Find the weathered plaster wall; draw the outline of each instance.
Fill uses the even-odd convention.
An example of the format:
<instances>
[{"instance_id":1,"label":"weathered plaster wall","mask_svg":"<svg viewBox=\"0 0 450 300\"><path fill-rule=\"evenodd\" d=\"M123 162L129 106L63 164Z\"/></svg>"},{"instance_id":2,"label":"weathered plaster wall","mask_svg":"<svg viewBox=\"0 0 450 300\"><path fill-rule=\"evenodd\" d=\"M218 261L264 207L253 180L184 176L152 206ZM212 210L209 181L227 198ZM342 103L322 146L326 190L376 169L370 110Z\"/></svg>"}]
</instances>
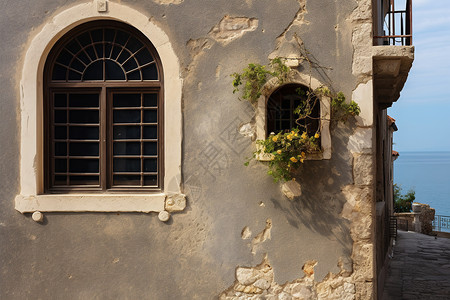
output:
<instances>
[{"instance_id":1,"label":"weathered plaster wall","mask_svg":"<svg viewBox=\"0 0 450 300\"><path fill-rule=\"evenodd\" d=\"M188 198L188 207L183 213L175 214L168 223L161 223L155 214L111 213L47 213L43 224L34 223L28 215L22 215L14 210L13 199L18 192L19 148L18 132L19 84L21 62L29 40L40 27L59 11L83 1L42 1L7 1L0 5L0 33L3 41L0 47L1 88L0 165L0 209L1 267L0 298L11 299L41 298L94 299L130 298L173 299L212 299L220 296L230 298L254 294L305 296L333 299L341 297L367 299L371 298L372 264L372 169L371 84L369 66L361 70L355 60L370 64L365 56L368 16L366 0L340 2L295 0L223 1L116 1L145 13L166 32L182 65L183 91L183 189ZM240 70L251 62L267 63L269 55L277 50L295 53L297 45L295 34L323 68L311 71L315 78L359 102L363 110L361 119L332 127L332 160L306 162L297 177L304 194L293 201L287 200L266 173L266 166L257 163L245 168L243 163L253 150L251 138L240 135L237 131L240 125L250 122L254 116L253 108L232 94L230 74ZM236 271L254 267L265 274L242 283ZM298 70L304 73L308 69L302 64ZM361 18L358 7L367 10Z\"/></svg>"}]
</instances>

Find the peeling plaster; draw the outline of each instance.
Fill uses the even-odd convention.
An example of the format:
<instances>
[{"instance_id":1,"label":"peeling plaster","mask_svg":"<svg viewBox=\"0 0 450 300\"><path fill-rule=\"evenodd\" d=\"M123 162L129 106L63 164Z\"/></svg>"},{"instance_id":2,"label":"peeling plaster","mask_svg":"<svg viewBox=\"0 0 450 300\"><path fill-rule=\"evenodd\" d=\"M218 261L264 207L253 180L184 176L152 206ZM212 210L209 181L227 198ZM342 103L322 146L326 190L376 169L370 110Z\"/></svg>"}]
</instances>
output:
<instances>
[{"instance_id":1,"label":"peeling plaster","mask_svg":"<svg viewBox=\"0 0 450 300\"><path fill-rule=\"evenodd\" d=\"M223 45L226 45L232 41L243 36L247 32L254 31L258 26L258 21L256 18L238 17L233 17L226 15L222 19L217 25L213 27L209 33L209 36L215 40Z\"/></svg>"},{"instance_id":2,"label":"peeling plaster","mask_svg":"<svg viewBox=\"0 0 450 300\"><path fill-rule=\"evenodd\" d=\"M266 223L264 230L254 237L251 244L251 250L252 254L256 254L256 252L258 248L259 245L268 239L272 238L271 237L272 220L267 218Z\"/></svg>"}]
</instances>

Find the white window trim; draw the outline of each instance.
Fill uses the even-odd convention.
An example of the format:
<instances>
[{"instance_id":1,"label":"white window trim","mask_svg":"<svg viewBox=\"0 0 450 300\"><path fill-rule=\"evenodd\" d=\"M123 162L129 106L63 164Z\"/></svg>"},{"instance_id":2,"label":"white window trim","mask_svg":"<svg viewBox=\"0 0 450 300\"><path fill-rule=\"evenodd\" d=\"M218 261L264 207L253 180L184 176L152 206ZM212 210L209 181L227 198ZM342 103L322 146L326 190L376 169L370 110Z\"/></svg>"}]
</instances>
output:
<instances>
[{"instance_id":1,"label":"white window trim","mask_svg":"<svg viewBox=\"0 0 450 300\"><path fill-rule=\"evenodd\" d=\"M309 153L306 159L309 160L316 160L331 159L331 136L330 131L331 105L331 101L330 97L321 95L319 98L320 104L320 114L321 148L321 152L310 154ZM257 104L256 121L256 140L264 140L266 137L267 124L266 123L266 106L270 96L280 85L277 78L272 78L264 86L262 94L258 100ZM314 78L307 75L296 72L294 76L287 81L283 83L283 85L290 84L300 84L309 87L313 90L324 86L321 82ZM257 158L262 161L267 161L272 159L270 154L262 154Z\"/></svg>"},{"instance_id":2,"label":"white window trim","mask_svg":"<svg viewBox=\"0 0 450 300\"><path fill-rule=\"evenodd\" d=\"M108 10L104 12L98 12L96 0L71 7L55 15L32 40L25 55L20 86L20 116L21 120L20 173L20 193L15 200L15 208L22 213L38 211L46 212L75 211L88 211L107 212L111 211L134 212L160 212L173 205L173 198L180 196L182 124L182 115L181 108L182 86L179 61L172 47L168 37L160 28L150 21L149 17L136 10L118 3L108 2ZM83 23L95 20L115 20L124 22L141 31L154 45L160 57L164 74L164 115L164 191L160 193L108 194L44 194L43 108L43 69L48 55L53 46L62 36L75 27Z\"/></svg>"}]
</instances>

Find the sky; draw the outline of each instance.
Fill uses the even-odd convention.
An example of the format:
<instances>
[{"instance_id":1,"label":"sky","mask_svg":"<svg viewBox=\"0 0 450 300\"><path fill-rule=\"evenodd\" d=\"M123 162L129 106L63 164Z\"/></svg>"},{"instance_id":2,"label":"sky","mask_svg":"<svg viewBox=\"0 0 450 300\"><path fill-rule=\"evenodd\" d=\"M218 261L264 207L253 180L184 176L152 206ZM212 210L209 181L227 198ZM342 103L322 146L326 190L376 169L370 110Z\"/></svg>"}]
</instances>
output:
<instances>
[{"instance_id":1,"label":"sky","mask_svg":"<svg viewBox=\"0 0 450 300\"><path fill-rule=\"evenodd\" d=\"M418 151L450 151L450 0L412 0L413 10L413 44L415 48L415 58L406 83L397 102L388 110L388 114L396 120L396 124L399 130L394 133L394 150L401 152ZM397 0L396 5L402 1Z\"/></svg>"}]
</instances>

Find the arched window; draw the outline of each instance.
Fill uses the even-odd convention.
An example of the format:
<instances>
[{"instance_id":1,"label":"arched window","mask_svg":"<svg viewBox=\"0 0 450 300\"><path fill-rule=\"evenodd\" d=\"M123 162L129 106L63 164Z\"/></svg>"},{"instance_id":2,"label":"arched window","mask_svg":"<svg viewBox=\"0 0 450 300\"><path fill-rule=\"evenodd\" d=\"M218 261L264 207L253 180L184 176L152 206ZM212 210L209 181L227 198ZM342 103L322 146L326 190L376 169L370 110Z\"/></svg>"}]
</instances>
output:
<instances>
[{"instance_id":1,"label":"arched window","mask_svg":"<svg viewBox=\"0 0 450 300\"><path fill-rule=\"evenodd\" d=\"M307 87L299 84L289 84L281 87L274 91L269 97L267 102L266 117L266 127L267 125L266 136L267 136L272 132L278 133L279 131L290 130L295 127L307 132L309 136L313 135L319 130L320 122L320 102L318 98L313 95ZM303 114L306 111L310 112L306 117L302 118L294 112L299 107Z\"/></svg>"},{"instance_id":2,"label":"arched window","mask_svg":"<svg viewBox=\"0 0 450 300\"><path fill-rule=\"evenodd\" d=\"M163 112L164 108L162 70L158 54L148 39L133 28L121 22L109 21L93 21L79 26L67 33L51 50L44 71L44 187L46 192L95 191L134 190L161 191L163 187L164 170L163 149Z\"/></svg>"}]
</instances>

